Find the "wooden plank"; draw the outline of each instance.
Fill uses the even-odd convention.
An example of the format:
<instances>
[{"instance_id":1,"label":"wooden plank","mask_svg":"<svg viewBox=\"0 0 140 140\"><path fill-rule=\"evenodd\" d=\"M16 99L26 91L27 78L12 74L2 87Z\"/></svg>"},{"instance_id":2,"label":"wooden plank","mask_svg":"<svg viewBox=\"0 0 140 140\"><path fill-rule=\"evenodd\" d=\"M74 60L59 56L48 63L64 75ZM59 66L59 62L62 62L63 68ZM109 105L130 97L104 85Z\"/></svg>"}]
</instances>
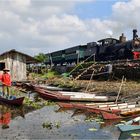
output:
<instances>
[{"instance_id":1,"label":"wooden plank","mask_svg":"<svg viewBox=\"0 0 140 140\"><path fill-rule=\"evenodd\" d=\"M135 105L128 105L128 108L135 108L137 106Z\"/></svg>"},{"instance_id":2,"label":"wooden plank","mask_svg":"<svg viewBox=\"0 0 140 140\"><path fill-rule=\"evenodd\" d=\"M113 104L115 103L113 102L106 102L102 103L88 103L85 105L91 106L96 104L97 105L103 105L108 104L106 105Z\"/></svg>"}]
</instances>

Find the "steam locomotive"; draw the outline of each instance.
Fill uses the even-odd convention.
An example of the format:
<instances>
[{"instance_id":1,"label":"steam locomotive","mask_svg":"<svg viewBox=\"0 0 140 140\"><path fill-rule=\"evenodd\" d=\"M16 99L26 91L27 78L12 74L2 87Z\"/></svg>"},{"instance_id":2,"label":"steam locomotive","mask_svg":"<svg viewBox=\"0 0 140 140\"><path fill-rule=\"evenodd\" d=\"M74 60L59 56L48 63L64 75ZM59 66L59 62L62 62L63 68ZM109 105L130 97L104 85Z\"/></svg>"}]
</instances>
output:
<instances>
[{"instance_id":1,"label":"steam locomotive","mask_svg":"<svg viewBox=\"0 0 140 140\"><path fill-rule=\"evenodd\" d=\"M110 38L105 39L98 41L100 44L96 46L99 50L99 52L96 52L97 58L98 59L102 61L114 60L129 59L136 59L140 58L140 39L139 39L137 34L137 30L135 30L137 29L133 30L133 39L128 41L126 41L126 37L124 37L124 34L121 35L119 40ZM103 52L100 52L101 51Z\"/></svg>"},{"instance_id":2,"label":"steam locomotive","mask_svg":"<svg viewBox=\"0 0 140 140\"><path fill-rule=\"evenodd\" d=\"M133 39L128 41L126 41L126 37L122 34L119 39L120 40L113 38L107 38L100 40L96 42L92 42L88 43L85 45L80 45L63 50L58 51L47 54L46 54L48 58L46 62L46 64L48 64L52 63L56 65L58 64L71 63L75 62L76 63L85 60L91 56L93 56L88 60L90 61L94 61L92 60L99 61L110 61L114 60L131 59L139 59L140 57L140 38L138 38L137 31L135 28L133 31Z\"/></svg>"}]
</instances>

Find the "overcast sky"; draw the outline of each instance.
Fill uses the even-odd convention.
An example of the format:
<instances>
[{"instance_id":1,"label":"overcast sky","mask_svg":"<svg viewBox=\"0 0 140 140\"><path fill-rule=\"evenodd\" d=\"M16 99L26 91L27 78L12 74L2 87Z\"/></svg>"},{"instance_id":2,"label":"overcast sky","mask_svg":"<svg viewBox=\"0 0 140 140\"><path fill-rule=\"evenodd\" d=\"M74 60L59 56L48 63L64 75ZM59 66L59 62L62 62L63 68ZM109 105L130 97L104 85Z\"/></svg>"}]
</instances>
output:
<instances>
[{"instance_id":1,"label":"overcast sky","mask_svg":"<svg viewBox=\"0 0 140 140\"><path fill-rule=\"evenodd\" d=\"M132 31L135 27L138 31L139 36L140 34L140 0L0 0L0 53L11 49L15 49L23 52L33 56L39 53L47 53L82 44L86 44L90 42L96 41L103 38L110 37L118 38L122 32L129 38L127 39L132 39Z\"/></svg>"}]
</instances>

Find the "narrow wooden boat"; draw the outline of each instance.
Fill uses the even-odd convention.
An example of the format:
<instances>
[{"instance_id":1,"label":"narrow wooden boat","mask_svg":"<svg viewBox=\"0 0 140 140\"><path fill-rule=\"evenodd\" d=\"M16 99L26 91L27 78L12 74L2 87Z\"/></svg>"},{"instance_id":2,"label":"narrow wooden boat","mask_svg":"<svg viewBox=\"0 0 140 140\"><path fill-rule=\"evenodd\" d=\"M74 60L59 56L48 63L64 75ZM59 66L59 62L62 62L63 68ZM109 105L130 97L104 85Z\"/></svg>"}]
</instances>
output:
<instances>
[{"instance_id":1,"label":"narrow wooden boat","mask_svg":"<svg viewBox=\"0 0 140 140\"><path fill-rule=\"evenodd\" d=\"M140 125L139 120L140 122L140 117L137 117L129 121L124 123L125 124L118 124L118 128L119 128L121 132L131 131L135 130L139 130L140 129Z\"/></svg>"},{"instance_id":2,"label":"narrow wooden boat","mask_svg":"<svg viewBox=\"0 0 140 140\"><path fill-rule=\"evenodd\" d=\"M94 96L89 94L88 96L84 95L66 95L59 93L51 93L51 92L47 90L44 92L38 92L41 97L43 97L43 98L48 100L49 99L53 100L54 98L54 100L69 101L87 101L102 102L108 101L112 100L105 96Z\"/></svg>"},{"instance_id":3,"label":"narrow wooden boat","mask_svg":"<svg viewBox=\"0 0 140 140\"><path fill-rule=\"evenodd\" d=\"M122 110L121 115L125 117L128 116L133 116L139 114L140 114L140 107L136 107L132 109L126 109Z\"/></svg>"},{"instance_id":4,"label":"narrow wooden boat","mask_svg":"<svg viewBox=\"0 0 140 140\"><path fill-rule=\"evenodd\" d=\"M109 120L114 119L119 119L123 118L118 114L120 114L120 110L116 109L112 109L112 110L108 107L104 106L106 107L100 107L100 103L96 103L92 104L92 107L90 104L90 106L87 104L71 103L63 103L59 102L58 104L60 107L67 108L71 109L72 108L78 109L85 110L88 112L92 112L97 114L101 114L102 115L104 119L108 120L111 119ZM101 105L103 106L102 102ZM107 104L106 102L105 104Z\"/></svg>"},{"instance_id":5,"label":"narrow wooden boat","mask_svg":"<svg viewBox=\"0 0 140 140\"><path fill-rule=\"evenodd\" d=\"M116 113L109 113L104 111L103 113L103 111L101 112L103 119L108 120L116 120L121 119L123 118L119 115L114 114Z\"/></svg>"},{"instance_id":6,"label":"narrow wooden boat","mask_svg":"<svg viewBox=\"0 0 140 140\"><path fill-rule=\"evenodd\" d=\"M87 110L88 112L92 112L98 114L102 114L103 118L106 119L119 119L128 117L130 116L126 116L122 115L125 111L125 114L127 109L127 113L129 111L133 112L131 111L137 110L135 109L140 107L137 107L136 103L132 102L128 103L119 103L117 104L113 102L109 103L110 102L100 103L90 103L86 104L74 103L66 103L60 102L57 104L61 107L66 108L73 108ZM134 114L131 115L133 116L137 115L136 113Z\"/></svg>"},{"instance_id":7,"label":"narrow wooden boat","mask_svg":"<svg viewBox=\"0 0 140 140\"><path fill-rule=\"evenodd\" d=\"M52 91L77 91L81 89L82 88L70 88L72 87L68 88L64 87L63 88L55 86L43 85L39 85L40 88L46 89Z\"/></svg>"},{"instance_id":8,"label":"narrow wooden boat","mask_svg":"<svg viewBox=\"0 0 140 140\"><path fill-rule=\"evenodd\" d=\"M38 93L43 99L50 100L68 101L89 101L100 102L111 101L115 101L115 98L113 97L101 96L97 96L94 94L83 94L79 93L81 94L76 93L78 94L74 93L68 94L59 92L51 91L41 88L37 86L32 85L28 85L28 89L30 86L30 90L31 89Z\"/></svg>"},{"instance_id":9,"label":"narrow wooden boat","mask_svg":"<svg viewBox=\"0 0 140 140\"><path fill-rule=\"evenodd\" d=\"M115 102L111 102L97 103L85 103L87 104L81 103L70 103L62 102L58 102L58 104L60 107L67 108L75 108L73 107L82 108L80 109L85 108L90 109L94 108L105 109L111 110L115 112L116 109L118 113L118 109L120 112L120 113L124 113L124 111L129 110L129 111L135 109L136 107L138 108L136 104L137 103L120 103L116 104Z\"/></svg>"},{"instance_id":10,"label":"narrow wooden boat","mask_svg":"<svg viewBox=\"0 0 140 140\"><path fill-rule=\"evenodd\" d=\"M73 108L73 104L71 103L59 102L56 103L61 107L59 108L69 108L69 109Z\"/></svg>"},{"instance_id":11,"label":"narrow wooden boat","mask_svg":"<svg viewBox=\"0 0 140 140\"><path fill-rule=\"evenodd\" d=\"M5 103L11 105L19 106L23 104L24 98L25 97L22 97L14 99L7 99L1 96L0 97L0 102Z\"/></svg>"},{"instance_id":12,"label":"narrow wooden boat","mask_svg":"<svg viewBox=\"0 0 140 140\"><path fill-rule=\"evenodd\" d=\"M53 86L43 85L39 85L40 88L42 88L52 91L63 91L63 88L61 88Z\"/></svg>"},{"instance_id":13,"label":"narrow wooden boat","mask_svg":"<svg viewBox=\"0 0 140 140\"><path fill-rule=\"evenodd\" d=\"M64 102L59 102L57 103L60 107L69 108L73 107L76 106L84 107L82 106L87 107L95 107L104 108L111 107L112 109L112 106L115 106L115 102L105 102L101 103L103 102L97 103L76 103L68 102L70 103ZM122 104L117 104L120 105L125 105L121 103Z\"/></svg>"}]
</instances>

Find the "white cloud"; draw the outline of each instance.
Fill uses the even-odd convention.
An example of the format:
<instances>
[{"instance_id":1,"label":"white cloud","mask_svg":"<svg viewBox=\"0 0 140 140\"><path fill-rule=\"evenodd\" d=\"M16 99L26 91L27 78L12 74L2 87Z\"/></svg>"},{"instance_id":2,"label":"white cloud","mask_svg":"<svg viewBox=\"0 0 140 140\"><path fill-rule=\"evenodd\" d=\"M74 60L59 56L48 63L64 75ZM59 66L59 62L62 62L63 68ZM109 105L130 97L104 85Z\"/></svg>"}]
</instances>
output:
<instances>
[{"instance_id":1,"label":"white cloud","mask_svg":"<svg viewBox=\"0 0 140 140\"><path fill-rule=\"evenodd\" d=\"M17 7L21 7L19 8L23 7L27 7L30 6L31 2L30 0L9 0L9 2L12 6L16 8Z\"/></svg>"},{"instance_id":2,"label":"white cloud","mask_svg":"<svg viewBox=\"0 0 140 140\"><path fill-rule=\"evenodd\" d=\"M41 1L37 0L1 0L0 3L0 46L2 46L0 49L1 52L14 48L20 51L20 50L24 52L29 54L34 55L40 52L46 53L51 51L58 50L76 45L82 44L86 44L86 43L91 41L95 41L99 39L112 36L113 37L118 37L123 32L131 33L131 31L134 27L140 30L140 18L139 20L140 12L140 4L139 0L131 0L127 2L117 2L113 5L112 10L112 16L105 20L100 19L100 18L84 20L79 18L78 16L73 13L76 4L83 2L90 2L95 0L69 0L65 1L55 0L45 0Z\"/></svg>"},{"instance_id":3,"label":"white cloud","mask_svg":"<svg viewBox=\"0 0 140 140\"><path fill-rule=\"evenodd\" d=\"M50 33L57 33L61 34L62 33L66 33L78 31L81 31L85 29L85 25L77 16L73 15L63 15L59 17L54 15L55 16L52 16L44 21L44 22L39 24L39 28L42 33L46 33L47 35L48 31Z\"/></svg>"},{"instance_id":4,"label":"white cloud","mask_svg":"<svg viewBox=\"0 0 140 140\"><path fill-rule=\"evenodd\" d=\"M140 18L139 20L140 12L140 1L138 0L132 0L128 2L119 2L113 5L113 15L112 20L115 20L118 25L118 26L115 31L118 30L118 31L125 30L132 30L134 28L138 28L136 29L140 30Z\"/></svg>"}]
</instances>

